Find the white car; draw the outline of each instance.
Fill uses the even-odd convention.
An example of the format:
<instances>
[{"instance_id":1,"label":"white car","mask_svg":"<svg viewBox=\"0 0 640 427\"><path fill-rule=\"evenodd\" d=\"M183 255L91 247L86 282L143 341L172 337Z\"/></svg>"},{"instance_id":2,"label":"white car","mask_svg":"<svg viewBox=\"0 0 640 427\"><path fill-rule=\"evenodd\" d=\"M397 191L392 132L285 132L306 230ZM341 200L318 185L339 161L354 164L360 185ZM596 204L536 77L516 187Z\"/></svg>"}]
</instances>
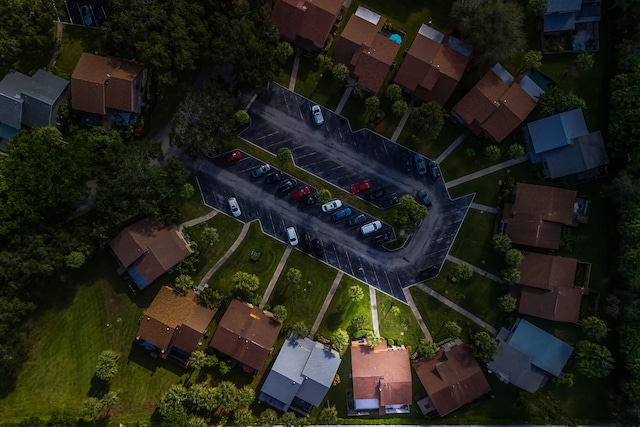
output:
<instances>
[{"instance_id":1,"label":"white car","mask_svg":"<svg viewBox=\"0 0 640 427\"><path fill-rule=\"evenodd\" d=\"M361 227L361 234L364 236L368 235L372 233L381 229L382 225L380 221L378 220L377 220L370 223L366 224Z\"/></svg>"},{"instance_id":2,"label":"white car","mask_svg":"<svg viewBox=\"0 0 640 427\"><path fill-rule=\"evenodd\" d=\"M322 112L320 106L316 104L317 105L313 105L311 109L316 125L322 125L324 122L324 120Z\"/></svg>"},{"instance_id":3,"label":"white car","mask_svg":"<svg viewBox=\"0 0 640 427\"><path fill-rule=\"evenodd\" d=\"M339 208L342 207L342 203L339 199L334 199L322 205L321 208L323 212L330 212Z\"/></svg>"},{"instance_id":4,"label":"white car","mask_svg":"<svg viewBox=\"0 0 640 427\"><path fill-rule=\"evenodd\" d=\"M232 213L233 217L238 217L241 215L241 211L239 207L238 203L235 197L230 197L228 200L228 204Z\"/></svg>"},{"instance_id":5,"label":"white car","mask_svg":"<svg viewBox=\"0 0 640 427\"><path fill-rule=\"evenodd\" d=\"M299 244L297 232L295 227L288 227L287 230L287 235L289 243L291 246L295 246Z\"/></svg>"}]
</instances>

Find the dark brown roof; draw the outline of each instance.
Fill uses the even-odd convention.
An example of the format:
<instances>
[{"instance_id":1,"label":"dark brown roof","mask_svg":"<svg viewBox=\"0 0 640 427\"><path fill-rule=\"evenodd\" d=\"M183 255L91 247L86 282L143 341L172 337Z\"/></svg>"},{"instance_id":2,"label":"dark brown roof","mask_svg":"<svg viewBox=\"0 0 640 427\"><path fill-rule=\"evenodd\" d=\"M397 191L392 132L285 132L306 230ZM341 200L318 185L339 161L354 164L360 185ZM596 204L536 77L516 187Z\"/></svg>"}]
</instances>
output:
<instances>
[{"instance_id":1,"label":"dark brown roof","mask_svg":"<svg viewBox=\"0 0 640 427\"><path fill-rule=\"evenodd\" d=\"M483 129L494 139L499 142L505 138L519 126L535 108L536 103L517 83L513 83L500 99L500 106L482 125Z\"/></svg>"},{"instance_id":2,"label":"dark brown roof","mask_svg":"<svg viewBox=\"0 0 640 427\"><path fill-rule=\"evenodd\" d=\"M373 92L378 92L382 86L398 51L400 47L399 44L380 34L376 34L371 47L363 47L360 55L353 58L357 58L355 64L354 74L358 79L358 84L363 87Z\"/></svg>"},{"instance_id":3,"label":"dark brown roof","mask_svg":"<svg viewBox=\"0 0 640 427\"><path fill-rule=\"evenodd\" d=\"M227 355L243 364L255 370L260 370L272 350L274 343L282 327L282 323L276 321L257 306L234 299L229 306L221 320L209 345L213 348Z\"/></svg>"},{"instance_id":4,"label":"dark brown roof","mask_svg":"<svg viewBox=\"0 0 640 427\"><path fill-rule=\"evenodd\" d=\"M352 363L352 373L354 392L353 396L355 400L364 399L379 399L380 406L410 404L412 400L412 388L409 355L407 350L396 347L388 348L385 340L374 348L364 345L352 345L351 349Z\"/></svg>"},{"instance_id":5,"label":"dark brown roof","mask_svg":"<svg viewBox=\"0 0 640 427\"><path fill-rule=\"evenodd\" d=\"M522 287L519 306L519 313L533 316L555 321L560 321L578 323L579 317L581 300L583 293L581 289L573 287L569 288L555 288L549 291L526 287Z\"/></svg>"},{"instance_id":6,"label":"dark brown roof","mask_svg":"<svg viewBox=\"0 0 640 427\"><path fill-rule=\"evenodd\" d=\"M113 57L106 57L83 53L75 68L71 77L71 94L72 108L79 110L102 115L106 114L106 108L116 109L123 111L138 112L138 91L135 87L134 81L144 73L144 64Z\"/></svg>"},{"instance_id":7,"label":"dark brown roof","mask_svg":"<svg viewBox=\"0 0 640 427\"><path fill-rule=\"evenodd\" d=\"M572 287L575 282L575 278L578 260L569 258L522 251L524 258L517 268L520 273L520 285L546 290L550 290L554 287Z\"/></svg>"},{"instance_id":8,"label":"dark brown roof","mask_svg":"<svg viewBox=\"0 0 640 427\"><path fill-rule=\"evenodd\" d=\"M322 48L340 10L342 6L343 0L276 0L273 9L271 17L274 24L284 38L295 43L299 39L311 41L315 48Z\"/></svg>"},{"instance_id":9,"label":"dark brown roof","mask_svg":"<svg viewBox=\"0 0 640 427\"><path fill-rule=\"evenodd\" d=\"M215 314L215 310L208 309L197 304L197 295L189 290L184 296L176 292L171 288L165 286L161 288L142 318L137 335L141 340L151 343L159 349L166 352L170 345L174 346L189 353L197 349L199 341Z\"/></svg>"},{"instance_id":10,"label":"dark brown roof","mask_svg":"<svg viewBox=\"0 0 640 427\"><path fill-rule=\"evenodd\" d=\"M151 283L171 268L191 255L191 248L175 225L164 226L153 222L149 219L143 219L120 232L109 244L122 266L126 269L134 265L147 282Z\"/></svg>"},{"instance_id":11,"label":"dark brown roof","mask_svg":"<svg viewBox=\"0 0 640 427\"><path fill-rule=\"evenodd\" d=\"M414 368L432 403L440 416L444 416L484 395L491 390L482 370L465 344L453 346L449 351L439 350L434 358L427 360L421 360L413 364Z\"/></svg>"}]
</instances>

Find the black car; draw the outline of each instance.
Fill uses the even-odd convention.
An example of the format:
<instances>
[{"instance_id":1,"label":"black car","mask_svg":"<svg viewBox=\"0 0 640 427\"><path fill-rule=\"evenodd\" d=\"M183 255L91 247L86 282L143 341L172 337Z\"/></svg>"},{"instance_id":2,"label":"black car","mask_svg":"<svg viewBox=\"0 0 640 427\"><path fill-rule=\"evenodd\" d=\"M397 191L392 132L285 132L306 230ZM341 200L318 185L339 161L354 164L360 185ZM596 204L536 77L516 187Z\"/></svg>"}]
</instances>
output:
<instances>
[{"instance_id":1,"label":"black car","mask_svg":"<svg viewBox=\"0 0 640 427\"><path fill-rule=\"evenodd\" d=\"M317 204L318 200L316 195L312 195L304 199L300 202L300 207L304 208Z\"/></svg>"},{"instance_id":2,"label":"black car","mask_svg":"<svg viewBox=\"0 0 640 427\"><path fill-rule=\"evenodd\" d=\"M427 208L431 208L432 204L431 200L430 199L425 190L422 189L418 191L417 195L417 199L420 203L424 204Z\"/></svg>"},{"instance_id":3,"label":"black car","mask_svg":"<svg viewBox=\"0 0 640 427\"><path fill-rule=\"evenodd\" d=\"M277 172L269 174L265 178L265 182L268 183L272 183L281 181L283 178L283 177L282 173L278 172Z\"/></svg>"},{"instance_id":4,"label":"black car","mask_svg":"<svg viewBox=\"0 0 640 427\"><path fill-rule=\"evenodd\" d=\"M405 172L410 173L411 173L412 169L412 164L411 157L407 152L403 152L402 156Z\"/></svg>"},{"instance_id":5,"label":"black car","mask_svg":"<svg viewBox=\"0 0 640 427\"><path fill-rule=\"evenodd\" d=\"M379 234L374 237L374 241L377 243L383 243L389 241L391 238L391 233L388 231L380 234Z\"/></svg>"},{"instance_id":6,"label":"black car","mask_svg":"<svg viewBox=\"0 0 640 427\"><path fill-rule=\"evenodd\" d=\"M428 162L428 165L429 171L432 178L432 179L437 180L440 176L440 171L438 166L436 162L432 160Z\"/></svg>"},{"instance_id":7,"label":"black car","mask_svg":"<svg viewBox=\"0 0 640 427\"><path fill-rule=\"evenodd\" d=\"M365 196L365 199L371 201L378 199L382 197L386 194L385 190L381 188L379 188L370 193Z\"/></svg>"},{"instance_id":8,"label":"black car","mask_svg":"<svg viewBox=\"0 0 640 427\"><path fill-rule=\"evenodd\" d=\"M315 238L312 243L313 249L314 254L319 258L323 256L324 254L323 244L321 240L317 238Z\"/></svg>"},{"instance_id":9,"label":"black car","mask_svg":"<svg viewBox=\"0 0 640 427\"><path fill-rule=\"evenodd\" d=\"M366 217L363 213L359 215L350 219L346 222L346 226L348 227L352 227L363 223L366 221Z\"/></svg>"},{"instance_id":10,"label":"black car","mask_svg":"<svg viewBox=\"0 0 640 427\"><path fill-rule=\"evenodd\" d=\"M393 197L382 200L379 204L379 207L383 209L388 208L395 205L399 203L399 199L397 196L393 196Z\"/></svg>"},{"instance_id":11,"label":"black car","mask_svg":"<svg viewBox=\"0 0 640 427\"><path fill-rule=\"evenodd\" d=\"M279 193L286 193L290 191L297 186L297 180L293 179L290 179L280 186L278 190Z\"/></svg>"}]
</instances>

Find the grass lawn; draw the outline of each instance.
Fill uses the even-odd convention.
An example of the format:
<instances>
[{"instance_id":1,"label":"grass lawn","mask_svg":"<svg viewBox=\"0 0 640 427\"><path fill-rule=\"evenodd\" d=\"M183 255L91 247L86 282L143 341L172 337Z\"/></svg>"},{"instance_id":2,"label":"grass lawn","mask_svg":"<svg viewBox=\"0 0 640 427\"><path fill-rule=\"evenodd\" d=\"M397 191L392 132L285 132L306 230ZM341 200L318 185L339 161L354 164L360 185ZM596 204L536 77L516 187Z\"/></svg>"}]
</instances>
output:
<instances>
[{"instance_id":1,"label":"grass lawn","mask_svg":"<svg viewBox=\"0 0 640 427\"><path fill-rule=\"evenodd\" d=\"M268 302L271 309L277 305L285 305L289 314L284 324L291 325L299 321L304 321L307 327L311 328L329 291L337 273L337 270L295 249L291 253L273 290ZM290 268L295 268L301 271L302 277L298 284L290 284L286 276Z\"/></svg>"},{"instance_id":2,"label":"grass lawn","mask_svg":"<svg viewBox=\"0 0 640 427\"><path fill-rule=\"evenodd\" d=\"M287 60L275 78L274 81L288 88L290 80L295 57L296 55L294 50L294 54L290 57Z\"/></svg>"},{"instance_id":3,"label":"grass lawn","mask_svg":"<svg viewBox=\"0 0 640 427\"><path fill-rule=\"evenodd\" d=\"M369 114L365 109L365 100L367 96L360 98L353 91L340 114L349 119L352 130L356 131L363 128L368 128L383 136L390 138L396 130L401 117L394 116L391 108L391 104L384 96L380 96L380 109L384 114L384 119L378 124L369 121Z\"/></svg>"},{"instance_id":4,"label":"grass lawn","mask_svg":"<svg viewBox=\"0 0 640 427\"><path fill-rule=\"evenodd\" d=\"M390 338L396 341L400 339L405 345L410 345L415 346L424 335L409 306L381 292L376 290L376 294L378 313L378 319L381 337L389 339ZM394 316L390 311L393 306L400 308L400 313Z\"/></svg>"},{"instance_id":5,"label":"grass lawn","mask_svg":"<svg viewBox=\"0 0 640 427\"><path fill-rule=\"evenodd\" d=\"M192 185L194 189L194 193L192 197L188 199L181 198L180 196L177 196L172 199L172 205L178 207L178 222L181 223L204 215L210 212L212 209L205 205L202 196L201 192L194 174L191 174L188 179L187 182Z\"/></svg>"},{"instance_id":6,"label":"grass lawn","mask_svg":"<svg viewBox=\"0 0 640 427\"><path fill-rule=\"evenodd\" d=\"M370 304L369 288L365 285L350 276L344 275L336 291L320 325L318 331L321 335L328 338L338 329L347 330L354 318L361 315L366 319L362 328L372 330L372 318ZM356 303L350 300L348 291L350 287L355 285L362 286L364 293L364 297L362 301Z\"/></svg>"},{"instance_id":7,"label":"grass lawn","mask_svg":"<svg viewBox=\"0 0 640 427\"><path fill-rule=\"evenodd\" d=\"M61 43L56 63L56 67L62 72L71 76L73 71L83 52L102 55L107 55L112 53L106 44L105 39L107 32L93 27L89 27L73 25L64 25Z\"/></svg>"},{"instance_id":8,"label":"grass lawn","mask_svg":"<svg viewBox=\"0 0 640 427\"><path fill-rule=\"evenodd\" d=\"M345 90L344 86L339 84L331 78L330 74L323 75L316 65L315 58L304 54L301 57L296 83L296 92L331 110L335 110ZM283 86L288 87L288 83Z\"/></svg>"},{"instance_id":9,"label":"grass lawn","mask_svg":"<svg viewBox=\"0 0 640 427\"><path fill-rule=\"evenodd\" d=\"M491 239L494 233L495 226L497 219L496 215L474 209L469 209L450 252L452 256L459 258L473 265L495 274L498 274L503 267L503 257L496 254L491 245Z\"/></svg>"}]
</instances>

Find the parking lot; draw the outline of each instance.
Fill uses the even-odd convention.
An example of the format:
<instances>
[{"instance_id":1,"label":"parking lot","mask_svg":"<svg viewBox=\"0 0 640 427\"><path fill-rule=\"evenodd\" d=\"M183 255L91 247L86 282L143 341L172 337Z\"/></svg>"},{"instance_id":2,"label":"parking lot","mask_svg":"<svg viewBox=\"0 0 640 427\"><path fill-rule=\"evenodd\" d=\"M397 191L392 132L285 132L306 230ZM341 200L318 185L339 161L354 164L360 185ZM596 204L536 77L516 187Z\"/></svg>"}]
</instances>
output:
<instances>
[{"instance_id":1,"label":"parking lot","mask_svg":"<svg viewBox=\"0 0 640 427\"><path fill-rule=\"evenodd\" d=\"M239 136L272 153L283 147L289 148L297 166L343 189L348 192L352 184L370 179L374 188L384 188L386 195L416 194L419 189L425 189L433 203L428 217L403 248L392 252L385 249L372 236L360 237L358 226L347 228L344 221L334 222L329 214L322 214L319 205L303 208L292 202L290 195L278 193L278 184L266 184L263 179L252 180L250 172L262 163L244 154L242 159L225 167L223 157L206 159L197 175L207 204L229 213L227 198L234 195L238 200L242 211L241 221L250 221L259 219L264 232L281 240L286 240L286 226L296 226L301 241L299 248L308 252L314 251L305 248L304 235L322 240L324 249L323 260L338 269L400 300L405 300L402 288L436 276L440 269L474 196L470 195L451 201L441 178L434 180L428 175L418 175L414 166L407 168L407 157L412 160L415 153L368 130L352 132L346 119L323 108L324 124L319 126L314 123L310 111L310 101L273 83L267 97L255 100L248 110L253 124ZM376 236L390 229L387 224ZM378 209L372 206L369 212L374 213ZM367 215L367 222L374 220Z\"/></svg>"}]
</instances>

